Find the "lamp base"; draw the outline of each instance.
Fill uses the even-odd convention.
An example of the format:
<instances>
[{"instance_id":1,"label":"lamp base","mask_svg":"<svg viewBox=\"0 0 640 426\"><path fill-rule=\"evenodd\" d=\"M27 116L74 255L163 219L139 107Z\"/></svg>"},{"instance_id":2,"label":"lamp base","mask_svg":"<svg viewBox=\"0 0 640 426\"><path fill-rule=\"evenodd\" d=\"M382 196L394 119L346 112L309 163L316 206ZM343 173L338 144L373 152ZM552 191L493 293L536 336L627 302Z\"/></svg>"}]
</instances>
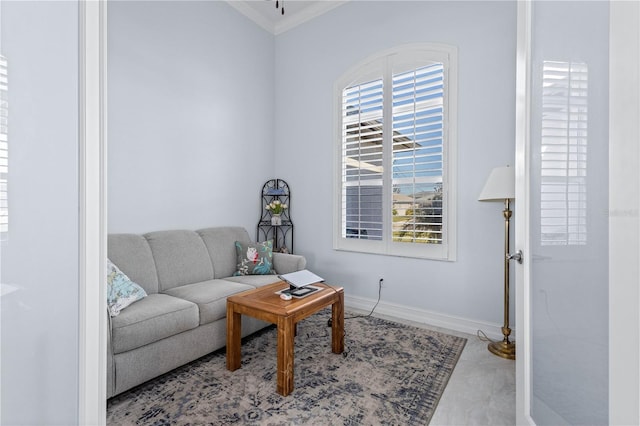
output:
<instances>
[{"instance_id":1,"label":"lamp base","mask_svg":"<svg viewBox=\"0 0 640 426\"><path fill-rule=\"evenodd\" d=\"M514 342L497 341L499 342L493 342L488 345L488 350L492 353L498 356L506 359L515 360L516 356L516 348Z\"/></svg>"}]
</instances>

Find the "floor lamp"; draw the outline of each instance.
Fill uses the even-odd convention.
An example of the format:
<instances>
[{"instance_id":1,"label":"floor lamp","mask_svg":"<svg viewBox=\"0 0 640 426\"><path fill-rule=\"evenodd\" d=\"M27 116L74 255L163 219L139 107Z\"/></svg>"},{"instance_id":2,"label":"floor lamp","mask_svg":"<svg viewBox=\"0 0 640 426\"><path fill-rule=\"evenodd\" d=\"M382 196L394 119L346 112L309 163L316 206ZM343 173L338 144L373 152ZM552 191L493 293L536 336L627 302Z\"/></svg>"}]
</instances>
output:
<instances>
[{"instance_id":1,"label":"floor lamp","mask_svg":"<svg viewBox=\"0 0 640 426\"><path fill-rule=\"evenodd\" d=\"M478 199L480 201L504 201L504 206L503 215L505 220L504 251L503 257L504 269L504 323L502 330L504 337L502 341L492 342L488 345L488 350L495 355L508 359L515 359L516 350L515 343L508 340L511 333L509 324L509 226L512 213L510 209L510 200L515 199L515 178L514 169L507 166L494 168L490 174Z\"/></svg>"}]
</instances>

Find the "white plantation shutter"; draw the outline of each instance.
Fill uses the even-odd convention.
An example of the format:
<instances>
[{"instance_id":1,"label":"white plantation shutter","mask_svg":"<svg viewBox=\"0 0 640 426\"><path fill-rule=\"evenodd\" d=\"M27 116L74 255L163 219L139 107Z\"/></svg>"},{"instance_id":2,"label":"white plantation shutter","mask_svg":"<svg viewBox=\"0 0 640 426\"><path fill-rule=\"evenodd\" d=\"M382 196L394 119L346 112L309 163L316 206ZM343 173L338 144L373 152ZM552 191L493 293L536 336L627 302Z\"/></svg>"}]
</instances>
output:
<instances>
[{"instance_id":1,"label":"white plantation shutter","mask_svg":"<svg viewBox=\"0 0 640 426\"><path fill-rule=\"evenodd\" d=\"M397 219L393 223L393 241L442 244L442 231L443 209L442 201L443 155L444 97L444 67L441 62L393 76L393 166L392 177L393 193L404 195L404 197L396 197L393 202L393 210Z\"/></svg>"},{"instance_id":2,"label":"white plantation shutter","mask_svg":"<svg viewBox=\"0 0 640 426\"><path fill-rule=\"evenodd\" d=\"M382 208L383 146L383 82L379 79L344 89L343 93L342 114L343 165L342 170L343 191L342 214L344 220L343 237L350 238L382 239Z\"/></svg>"},{"instance_id":3,"label":"white plantation shutter","mask_svg":"<svg viewBox=\"0 0 640 426\"><path fill-rule=\"evenodd\" d=\"M552 62L546 61L543 65L542 127L541 154L541 244L546 246L551 245L585 245L587 241L587 181L588 103L588 69L585 63Z\"/></svg>"},{"instance_id":4,"label":"white plantation shutter","mask_svg":"<svg viewBox=\"0 0 640 426\"><path fill-rule=\"evenodd\" d=\"M8 230L8 86L7 59L0 55L0 232L5 234Z\"/></svg>"},{"instance_id":5,"label":"white plantation shutter","mask_svg":"<svg viewBox=\"0 0 640 426\"><path fill-rule=\"evenodd\" d=\"M455 132L451 131L456 112L449 100L450 91L455 94L455 72L448 73L456 65L456 49L450 46L436 45L413 45L406 48L390 50L388 54L381 54L346 73L336 85L336 96L339 101L338 163L334 247L340 249L405 256L455 260L455 214L454 197L449 197L455 186L453 168L455 164Z\"/></svg>"}]
</instances>

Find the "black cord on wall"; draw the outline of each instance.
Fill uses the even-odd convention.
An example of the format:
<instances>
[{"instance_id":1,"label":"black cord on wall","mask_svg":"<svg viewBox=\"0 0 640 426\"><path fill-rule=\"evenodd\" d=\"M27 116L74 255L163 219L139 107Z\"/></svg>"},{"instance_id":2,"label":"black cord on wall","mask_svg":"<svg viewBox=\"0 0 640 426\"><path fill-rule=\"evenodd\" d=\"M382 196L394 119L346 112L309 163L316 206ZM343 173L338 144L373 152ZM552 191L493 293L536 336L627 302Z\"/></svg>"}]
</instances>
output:
<instances>
[{"instance_id":1,"label":"black cord on wall","mask_svg":"<svg viewBox=\"0 0 640 426\"><path fill-rule=\"evenodd\" d=\"M383 278L380 278L379 281L378 298L375 304L372 309L368 314L364 315L356 315L343 318L346 319L344 320L351 319L368 317L372 316L373 313L375 309L378 305L381 299L381 291L383 282ZM332 325L332 321L330 318L327 323L330 328ZM330 284L329 287L331 287Z\"/></svg>"}]
</instances>

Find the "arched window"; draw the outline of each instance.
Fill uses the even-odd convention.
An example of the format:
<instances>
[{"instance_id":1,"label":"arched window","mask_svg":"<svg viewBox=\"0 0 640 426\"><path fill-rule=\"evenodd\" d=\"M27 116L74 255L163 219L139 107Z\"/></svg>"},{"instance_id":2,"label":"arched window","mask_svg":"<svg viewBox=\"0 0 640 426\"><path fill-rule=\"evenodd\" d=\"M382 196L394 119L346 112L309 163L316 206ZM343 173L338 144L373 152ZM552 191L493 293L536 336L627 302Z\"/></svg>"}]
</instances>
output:
<instances>
[{"instance_id":1,"label":"arched window","mask_svg":"<svg viewBox=\"0 0 640 426\"><path fill-rule=\"evenodd\" d=\"M336 183L334 249L455 261L455 166L456 158L455 115L457 49L451 46L419 43L382 52L352 68L339 79L335 88L337 128L336 147Z\"/></svg>"}]
</instances>

